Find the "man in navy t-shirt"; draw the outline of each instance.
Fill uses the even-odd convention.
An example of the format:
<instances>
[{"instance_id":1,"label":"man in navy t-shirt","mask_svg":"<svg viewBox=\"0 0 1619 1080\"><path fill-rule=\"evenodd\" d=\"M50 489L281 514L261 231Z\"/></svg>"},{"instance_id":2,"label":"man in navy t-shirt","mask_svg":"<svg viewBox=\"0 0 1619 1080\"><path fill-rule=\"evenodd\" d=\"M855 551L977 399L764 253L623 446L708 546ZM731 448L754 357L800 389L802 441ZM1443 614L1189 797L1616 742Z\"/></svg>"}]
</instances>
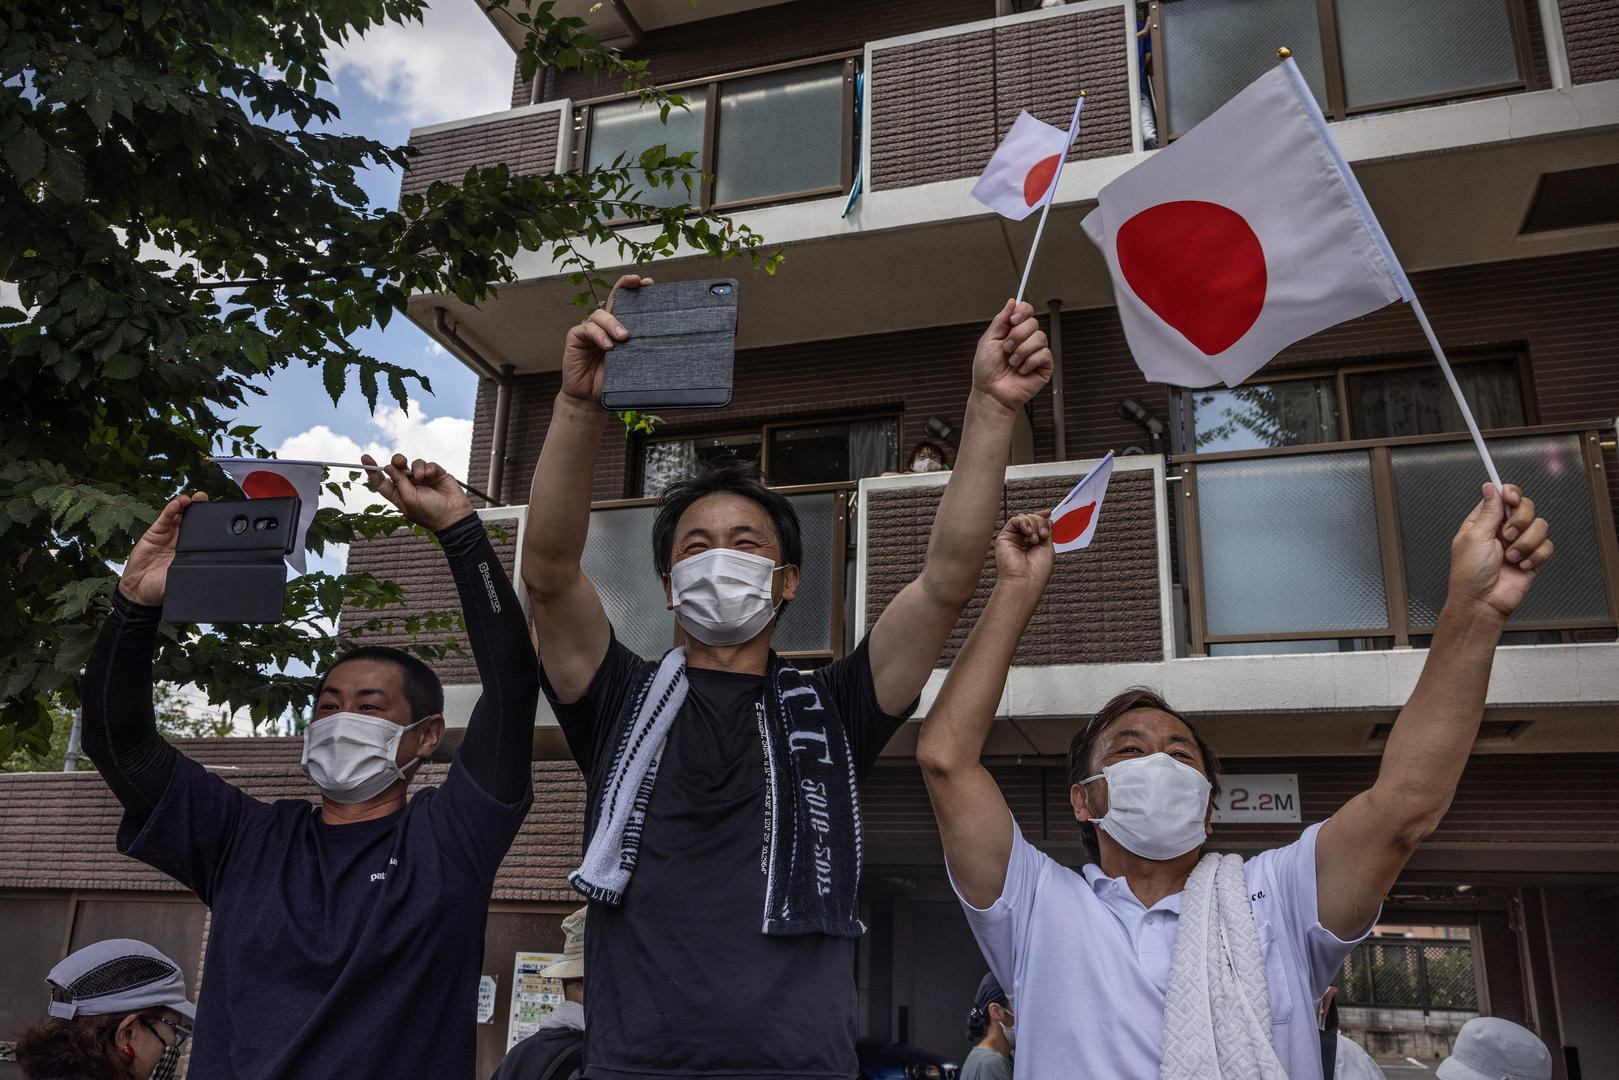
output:
<instances>
[{"instance_id":1,"label":"man in navy t-shirt","mask_svg":"<svg viewBox=\"0 0 1619 1080\"><path fill-rule=\"evenodd\" d=\"M190 1075L234 1078L472 1076L475 1054L475 1011L487 908L496 871L532 800L530 758L539 676L520 605L477 516L455 482L439 465L399 456L372 474L374 486L411 519L436 533L454 575L483 690L443 785L405 796L413 772L436 748L443 733L443 687L425 663L399 650L365 646L347 654L323 676L304 746L304 769L323 794L319 807L300 799L261 803L180 754L157 733L153 712L151 657L181 518L192 497L173 499L132 552L85 674L83 745L126 810L118 835L119 850L173 876L211 908L211 923Z\"/></svg>"}]
</instances>

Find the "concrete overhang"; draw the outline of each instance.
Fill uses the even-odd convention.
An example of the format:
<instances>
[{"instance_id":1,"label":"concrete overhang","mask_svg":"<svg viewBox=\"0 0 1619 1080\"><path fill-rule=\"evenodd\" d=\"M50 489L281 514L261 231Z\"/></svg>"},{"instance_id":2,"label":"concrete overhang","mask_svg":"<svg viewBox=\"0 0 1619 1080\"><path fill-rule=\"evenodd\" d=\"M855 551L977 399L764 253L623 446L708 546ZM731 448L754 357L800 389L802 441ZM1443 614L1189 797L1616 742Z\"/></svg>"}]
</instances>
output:
<instances>
[{"instance_id":1,"label":"concrete overhang","mask_svg":"<svg viewBox=\"0 0 1619 1080\"><path fill-rule=\"evenodd\" d=\"M696 256L661 261L649 271L663 281L735 276L742 283L739 349L978 320L1014 291L1038 218L1012 223L988 213L970 197L973 177L863 194L846 218L842 196L768 207L734 215L766 238L769 250L784 249L787 260L772 277L738 259L722 263ZM1414 271L1619 247L1619 224L1525 234L1519 231L1544 173L1619 162L1619 80L1356 118L1332 126L1405 268ZM444 295L417 295L407 314L435 338L435 309L490 361L530 373L558 367L562 335L582 314L571 302L576 292L543 253L524 251L514 261L520 280L477 309ZM1073 162L1064 170L1027 294L1037 306L1055 297L1072 310L1113 305L1105 264L1079 228L1102 187L1145 159L1145 152ZM590 250L608 280L627 267L611 244Z\"/></svg>"},{"instance_id":2,"label":"concrete overhang","mask_svg":"<svg viewBox=\"0 0 1619 1080\"><path fill-rule=\"evenodd\" d=\"M717 18L784 3L789 0L701 0L700 5L681 0L557 0L552 13L557 17L576 17L584 20L585 30L602 43L622 48L629 46L642 32ZM525 0L512 0L508 8L486 12L492 23L515 51L522 47L526 28L512 16L535 6Z\"/></svg>"}]
</instances>

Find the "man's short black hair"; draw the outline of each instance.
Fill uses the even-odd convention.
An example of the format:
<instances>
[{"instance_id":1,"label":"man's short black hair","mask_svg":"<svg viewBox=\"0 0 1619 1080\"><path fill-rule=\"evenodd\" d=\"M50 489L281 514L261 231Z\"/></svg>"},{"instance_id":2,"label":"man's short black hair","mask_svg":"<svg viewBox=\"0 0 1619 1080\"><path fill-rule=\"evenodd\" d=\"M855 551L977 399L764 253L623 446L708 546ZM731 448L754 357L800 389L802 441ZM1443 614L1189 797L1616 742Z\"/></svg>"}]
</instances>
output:
<instances>
[{"instance_id":1,"label":"man's short black hair","mask_svg":"<svg viewBox=\"0 0 1619 1080\"><path fill-rule=\"evenodd\" d=\"M320 678L316 691L317 702L332 671L344 663L357 660L372 660L390 664L402 672L405 697L410 706L412 723L433 715L441 715L444 707L444 693L441 681L433 670L419 658L399 649L377 645L362 645L351 648L338 658Z\"/></svg>"},{"instance_id":2,"label":"man's short black hair","mask_svg":"<svg viewBox=\"0 0 1619 1080\"><path fill-rule=\"evenodd\" d=\"M1070 788L1090 776L1090 761L1095 747L1103 733L1124 714L1135 709L1144 708L1166 713L1178 720L1188 728L1198 749L1206 774L1212 785L1212 794L1217 796L1221 790L1220 780L1221 766L1217 756L1190 719L1169 705L1161 695L1145 687L1132 687L1112 697L1071 739L1067 760L1067 778ZM1099 862L1099 850L1095 836L1095 826L1089 821L1080 823L1083 841L1091 862Z\"/></svg>"},{"instance_id":3,"label":"man's short black hair","mask_svg":"<svg viewBox=\"0 0 1619 1080\"><path fill-rule=\"evenodd\" d=\"M669 483L662 491L652 531L652 541L655 567L661 575L667 575L671 569L676 528L682 515L699 500L717 494L738 495L760 504L770 516L785 564L798 565L802 558L802 542L799 520L788 499L766 486L762 480L757 466L748 462L732 461L716 466L706 467L689 477Z\"/></svg>"}]
</instances>

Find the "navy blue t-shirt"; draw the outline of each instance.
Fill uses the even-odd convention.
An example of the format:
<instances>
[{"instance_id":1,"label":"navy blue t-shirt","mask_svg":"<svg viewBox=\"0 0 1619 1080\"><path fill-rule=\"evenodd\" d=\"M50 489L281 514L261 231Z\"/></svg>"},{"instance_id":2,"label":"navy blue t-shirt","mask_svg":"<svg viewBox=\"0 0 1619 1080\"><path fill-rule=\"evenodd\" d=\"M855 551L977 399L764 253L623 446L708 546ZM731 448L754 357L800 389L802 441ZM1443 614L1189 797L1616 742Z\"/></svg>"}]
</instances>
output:
<instances>
[{"instance_id":1,"label":"navy blue t-shirt","mask_svg":"<svg viewBox=\"0 0 1619 1080\"><path fill-rule=\"evenodd\" d=\"M471 1077L475 1066L476 1004L487 908L496 872L533 799L530 790L516 803L502 804L471 779L456 757L442 786L419 789L401 812L373 821L328 826L307 800L258 801L185 757L178 757L166 792L142 828L120 827L118 850L167 873L192 890L213 911L196 1024L198 1029L188 1073L197 1078L397 1079L402 1076Z\"/></svg>"}]
</instances>

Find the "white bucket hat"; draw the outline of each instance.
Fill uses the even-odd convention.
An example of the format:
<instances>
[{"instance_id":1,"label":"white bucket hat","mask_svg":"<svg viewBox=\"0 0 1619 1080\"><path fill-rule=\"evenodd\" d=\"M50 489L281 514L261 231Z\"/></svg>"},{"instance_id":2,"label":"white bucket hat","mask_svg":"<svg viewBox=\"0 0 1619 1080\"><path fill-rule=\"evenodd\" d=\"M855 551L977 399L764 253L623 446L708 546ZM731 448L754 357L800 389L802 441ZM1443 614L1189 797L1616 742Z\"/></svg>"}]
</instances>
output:
<instances>
[{"instance_id":1,"label":"white bucket hat","mask_svg":"<svg viewBox=\"0 0 1619 1080\"><path fill-rule=\"evenodd\" d=\"M584 977L584 945L585 923L588 907L581 907L565 918L561 924L565 935L563 959L542 969L540 973L543 977L562 979L580 979Z\"/></svg>"},{"instance_id":2,"label":"white bucket hat","mask_svg":"<svg viewBox=\"0 0 1619 1080\"><path fill-rule=\"evenodd\" d=\"M1550 1052L1534 1033L1516 1023L1493 1017L1477 1017L1464 1024L1455 1041L1451 1056L1439 1064L1435 1072L1437 1080L1552 1080L1553 1064Z\"/></svg>"}]
</instances>

